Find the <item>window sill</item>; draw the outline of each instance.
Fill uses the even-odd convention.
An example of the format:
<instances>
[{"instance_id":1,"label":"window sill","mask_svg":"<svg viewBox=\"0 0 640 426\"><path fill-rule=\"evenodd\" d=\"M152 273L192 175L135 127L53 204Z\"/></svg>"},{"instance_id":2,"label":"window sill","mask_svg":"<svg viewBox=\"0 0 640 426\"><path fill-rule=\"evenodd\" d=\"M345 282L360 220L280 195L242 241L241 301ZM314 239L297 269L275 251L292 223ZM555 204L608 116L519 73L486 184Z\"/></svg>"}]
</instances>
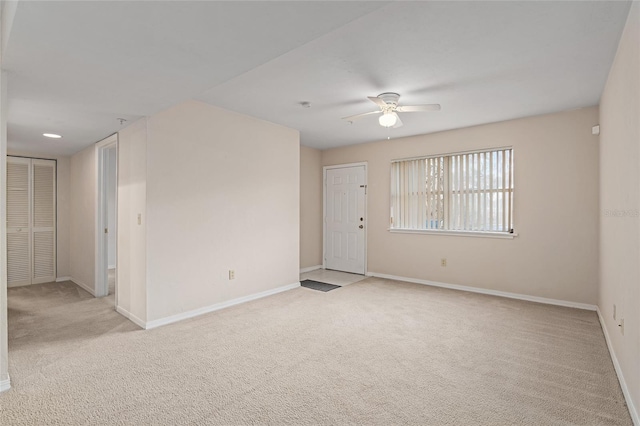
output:
<instances>
[{"instance_id":1,"label":"window sill","mask_svg":"<svg viewBox=\"0 0 640 426\"><path fill-rule=\"evenodd\" d=\"M388 231L392 233L422 234L437 235L446 235L466 237L496 238L499 239L513 239L519 235L514 233L494 232L472 231L435 230L426 230L404 229L393 229L389 228Z\"/></svg>"}]
</instances>

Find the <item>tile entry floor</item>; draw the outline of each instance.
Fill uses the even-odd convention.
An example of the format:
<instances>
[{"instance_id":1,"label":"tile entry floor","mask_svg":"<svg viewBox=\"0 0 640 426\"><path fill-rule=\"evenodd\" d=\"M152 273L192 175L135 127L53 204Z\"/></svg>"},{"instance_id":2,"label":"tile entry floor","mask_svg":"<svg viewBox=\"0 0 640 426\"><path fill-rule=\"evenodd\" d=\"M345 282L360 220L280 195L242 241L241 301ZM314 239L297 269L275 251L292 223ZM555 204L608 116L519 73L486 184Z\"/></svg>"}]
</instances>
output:
<instances>
[{"instance_id":1,"label":"tile entry floor","mask_svg":"<svg viewBox=\"0 0 640 426\"><path fill-rule=\"evenodd\" d=\"M313 271L304 273L300 275L300 282L307 279L335 285L344 286L361 281L368 277L361 275L330 270L319 269Z\"/></svg>"}]
</instances>

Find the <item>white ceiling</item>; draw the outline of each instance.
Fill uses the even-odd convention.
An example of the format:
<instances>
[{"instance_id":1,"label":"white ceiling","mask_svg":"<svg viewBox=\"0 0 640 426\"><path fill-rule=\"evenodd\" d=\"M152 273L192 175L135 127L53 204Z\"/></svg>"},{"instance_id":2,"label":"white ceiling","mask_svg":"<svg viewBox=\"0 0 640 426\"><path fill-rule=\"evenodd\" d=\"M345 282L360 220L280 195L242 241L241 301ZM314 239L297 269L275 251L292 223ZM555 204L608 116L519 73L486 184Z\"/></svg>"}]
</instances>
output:
<instances>
[{"instance_id":1,"label":"white ceiling","mask_svg":"<svg viewBox=\"0 0 640 426\"><path fill-rule=\"evenodd\" d=\"M598 104L630 5L626 2L189 2L49 2L19 1L2 67L9 72L9 149L36 154L68 155L122 128L116 118L136 119L193 98L300 130L302 143L318 149L438 131ZM441 103L442 112L402 114L403 128L386 130L378 125L374 115L349 125L339 118L376 109L366 98L386 91L401 92L401 104ZM64 134L63 140L54 141L41 137L43 131ZM301 101L311 102L312 108L301 108Z\"/></svg>"}]
</instances>

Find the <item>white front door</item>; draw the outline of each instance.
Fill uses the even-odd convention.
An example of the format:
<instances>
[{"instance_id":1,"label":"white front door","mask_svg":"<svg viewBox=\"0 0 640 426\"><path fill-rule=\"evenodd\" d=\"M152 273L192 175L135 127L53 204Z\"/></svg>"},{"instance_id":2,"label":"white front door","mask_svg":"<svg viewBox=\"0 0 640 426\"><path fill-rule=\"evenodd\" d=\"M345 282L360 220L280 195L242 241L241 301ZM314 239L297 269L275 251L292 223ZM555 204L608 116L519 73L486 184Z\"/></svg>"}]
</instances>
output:
<instances>
[{"instance_id":1,"label":"white front door","mask_svg":"<svg viewBox=\"0 0 640 426\"><path fill-rule=\"evenodd\" d=\"M326 169L325 192L325 268L335 270L360 274L365 274L365 227L366 223L365 212L366 180L365 165L348 167L332 168Z\"/></svg>"}]
</instances>

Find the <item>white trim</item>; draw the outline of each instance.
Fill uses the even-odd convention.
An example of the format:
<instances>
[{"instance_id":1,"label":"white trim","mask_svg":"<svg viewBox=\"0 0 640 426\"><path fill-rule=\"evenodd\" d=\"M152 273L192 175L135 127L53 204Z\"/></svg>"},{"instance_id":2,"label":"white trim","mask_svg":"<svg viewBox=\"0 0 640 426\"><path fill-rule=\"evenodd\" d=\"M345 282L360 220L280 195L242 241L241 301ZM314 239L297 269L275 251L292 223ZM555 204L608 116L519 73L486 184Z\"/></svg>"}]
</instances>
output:
<instances>
[{"instance_id":1,"label":"white trim","mask_svg":"<svg viewBox=\"0 0 640 426\"><path fill-rule=\"evenodd\" d=\"M482 288L451 284L419 279L404 277L373 272L368 272L367 275L380 278L408 282L425 285L445 288L476 293L528 301L545 304L561 306L594 311L598 308L596 305L582 303L541 297Z\"/></svg>"},{"instance_id":2,"label":"white trim","mask_svg":"<svg viewBox=\"0 0 640 426\"><path fill-rule=\"evenodd\" d=\"M6 380L0 381L0 392L8 391L11 387L10 378L9 376Z\"/></svg>"},{"instance_id":3,"label":"white trim","mask_svg":"<svg viewBox=\"0 0 640 426\"><path fill-rule=\"evenodd\" d=\"M323 166L323 170L333 169L344 168L356 167L363 166L366 168L368 166L368 162L364 161L366 162L360 162L341 164Z\"/></svg>"},{"instance_id":4,"label":"white trim","mask_svg":"<svg viewBox=\"0 0 640 426\"><path fill-rule=\"evenodd\" d=\"M626 401L626 402L630 415L635 426L640 426L640 418L637 410L633 403L633 401L628 388L620 365L618 361L610 339L604 319L598 307L596 310L598 317L605 339L619 382L621 388Z\"/></svg>"},{"instance_id":5,"label":"white trim","mask_svg":"<svg viewBox=\"0 0 640 426\"><path fill-rule=\"evenodd\" d=\"M95 290L83 282L79 280L77 280L72 277L70 277L70 281L71 281L88 292L95 297Z\"/></svg>"},{"instance_id":6,"label":"white trim","mask_svg":"<svg viewBox=\"0 0 640 426\"><path fill-rule=\"evenodd\" d=\"M269 296L296 288L300 286L300 282L297 282L292 284L286 285L262 292L238 298L182 313L159 319L147 322L144 328L151 329L176 322L201 315L209 313L229 307Z\"/></svg>"},{"instance_id":7,"label":"white trim","mask_svg":"<svg viewBox=\"0 0 640 426\"><path fill-rule=\"evenodd\" d=\"M92 293L96 297L107 296L109 291L107 265L108 260L107 239L104 232L107 224L106 201L106 195L105 184L107 171L105 167L106 150L115 147L117 154L118 144L118 133L114 134L100 141L95 144L96 178L96 188L95 207L96 211L95 224L95 288ZM115 299L117 304L117 282ZM116 161L116 182L117 180L117 159ZM116 190L116 211L117 209L117 188ZM115 231L117 236L117 222Z\"/></svg>"},{"instance_id":8,"label":"white trim","mask_svg":"<svg viewBox=\"0 0 640 426\"><path fill-rule=\"evenodd\" d=\"M364 209L364 273L366 276L368 269L368 264L367 260L368 256L368 177L368 161L360 162L323 166L323 182L322 180L323 192L322 221L323 228L322 239L322 263L321 268L326 269L326 204L327 172L326 170L355 167L364 167L365 192ZM342 271L349 273L353 273L355 272Z\"/></svg>"},{"instance_id":9,"label":"white trim","mask_svg":"<svg viewBox=\"0 0 640 426\"><path fill-rule=\"evenodd\" d=\"M137 325L144 329L147 329L145 321L142 320L120 306L116 306L116 311Z\"/></svg>"},{"instance_id":10,"label":"white trim","mask_svg":"<svg viewBox=\"0 0 640 426\"><path fill-rule=\"evenodd\" d=\"M65 276L63 277L57 277L55 281L56 282L72 281L72 278L69 276Z\"/></svg>"},{"instance_id":11,"label":"white trim","mask_svg":"<svg viewBox=\"0 0 640 426\"><path fill-rule=\"evenodd\" d=\"M500 232L472 231L439 230L406 229L400 229L388 228L388 231L392 233L420 234L443 235L470 237L495 238L498 239L512 239L519 235L514 233Z\"/></svg>"},{"instance_id":12,"label":"white trim","mask_svg":"<svg viewBox=\"0 0 640 426\"><path fill-rule=\"evenodd\" d=\"M314 271L319 269L323 269L323 265L316 265L314 266L313 266L305 268L301 268L300 270L300 274L301 274Z\"/></svg>"}]
</instances>

